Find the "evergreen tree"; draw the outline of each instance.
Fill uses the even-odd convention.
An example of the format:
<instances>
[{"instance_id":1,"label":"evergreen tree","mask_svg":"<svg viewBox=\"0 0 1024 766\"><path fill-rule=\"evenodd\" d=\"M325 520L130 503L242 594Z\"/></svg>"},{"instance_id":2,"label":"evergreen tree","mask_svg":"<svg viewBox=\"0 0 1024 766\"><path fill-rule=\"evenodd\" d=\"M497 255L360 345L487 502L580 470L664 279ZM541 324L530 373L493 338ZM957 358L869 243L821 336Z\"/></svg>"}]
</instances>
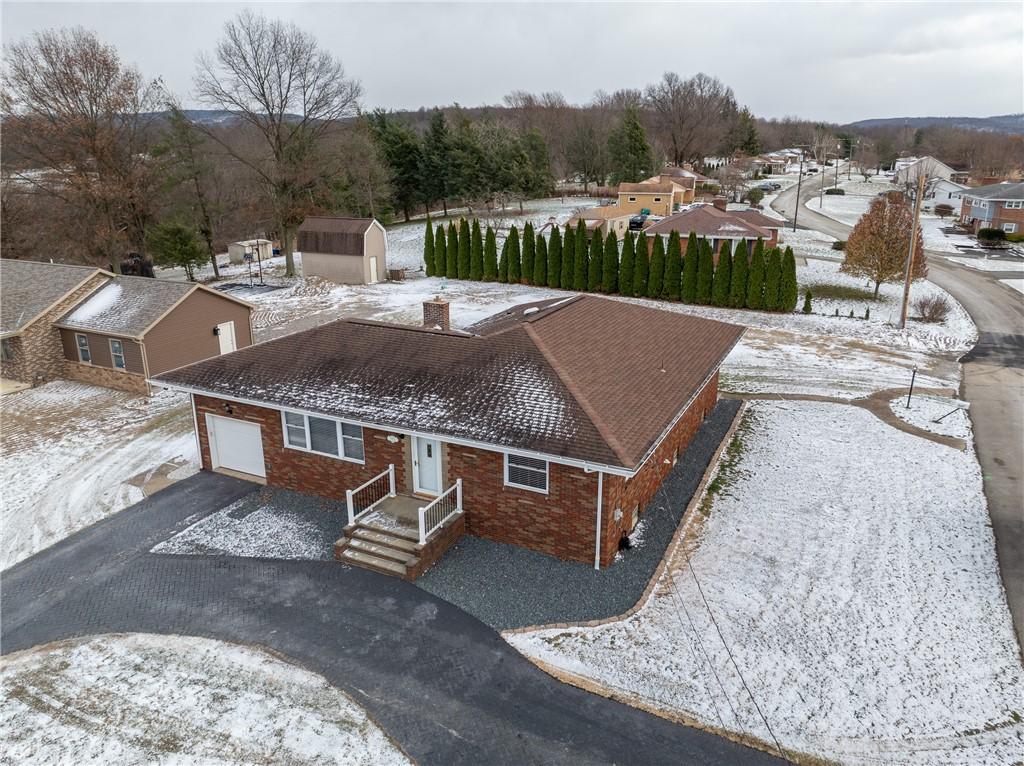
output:
<instances>
[{"instance_id":1,"label":"evergreen tree","mask_svg":"<svg viewBox=\"0 0 1024 766\"><path fill-rule=\"evenodd\" d=\"M457 230L454 223L450 223L448 230L445 276L450 279L454 279L458 278L458 248L459 244Z\"/></svg>"},{"instance_id":2,"label":"evergreen tree","mask_svg":"<svg viewBox=\"0 0 1024 766\"><path fill-rule=\"evenodd\" d=\"M483 260L483 277L484 281L491 282L496 281L498 276L498 264L495 232L489 224L486 231Z\"/></svg>"},{"instance_id":3,"label":"evergreen tree","mask_svg":"<svg viewBox=\"0 0 1024 766\"><path fill-rule=\"evenodd\" d=\"M604 254L603 239L599 229L595 229L592 233L590 247L590 251L588 261L588 291L593 292L597 292L602 291L603 281L603 266Z\"/></svg>"},{"instance_id":4,"label":"evergreen tree","mask_svg":"<svg viewBox=\"0 0 1024 766\"><path fill-rule=\"evenodd\" d=\"M471 247L469 222L463 217L460 222L457 271L459 279L469 279L470 275Z\"/></svg>"},{"instance_id":5,"label":"evergreen tree","mask_svg":"<svg viewBox=\"0 0 1024 766\"><path fill-rule=\"evenodd\" d=\"M812 314L812 294L809 288L805 293L804 304L803 302L802 313L807 314Z\"/></svg>"},{"instance_id":6,"label":"evergreen tree","mask_svg":"<svg viewBox=\"0 0 1024 766\"><path fill-rule=\"evenodd\" d=\"M703 305L709 305L711 301L714 275L714 257L711 245L706 238L701 240L699 251L697 275L696 303Z\"/></svg>"},{"instance_id":7,"label":"evergreen tree","mask_svg":"<svg viewBox=\"0 0 1024 766\"><path fill-rule=\"evenodd\" d=\"M641 231L637 237L634 257L633 278L633 295L637 297L643 297L647 295L648 282L649 278L649 254L648 242L646 234Z\"/></svg>"},{"instance_id":8,"label":"evergreen tree","mask_svg":"<svg viewBox=\"0 0 1024 766\"><path fill-rule=\"evenodd\" d=\"M618 290L619 268L618 247L617 239L614 231L610 230L606 238L604 246L602 272L602 291L606 293L616 293Z\"/></svg>"},{"instance_id":9,"label":"evergreen tree","mask_svg":"<svg viewBox=\"0 0 1024 766\"><path fill-rule=\"evenodd\" d=\"M725 240L721 246L717 265L714 273L712 289L712 306L727 306L729 302L732 270L731 241Z\"/></svg>"},{"instance_id":10,"label":"evergreen tree","mask_svg":"<svg viewBox=\"0 0 1024 766\"><path fill-rule=\"evenodd\" d=\"M680 237L678 231L673 230L669 236L666 255L664 286L663 294L670 300L679 301L681 293L681 278L682 262Z\"/></svg>"},{"instance_id":11,"label":"evergreen tree","mask_svg":"<svg viewBox=\"0 0 1024 766\"><path fill-rule=\"evenodd\" d=\"M443 224L438 224L434 240L434 250L435 256L434 261L433 276L444 276L446 272L447 249L445 231Z\"/></svg>"},{"instance_id":12,"label":"evergreen tree","mask_svg":"<svg viewBox=\"0 0 1024 766\"><path fill-rule=\"evenodd\" d=\"M589 251L584 221L581 219L577 226L574 239L575 251L574 256L573 289L582 292L587 290L588 282Z\"/></svg>"},{"instance_id":13,"label":"evergreen tree","mask_svg":"<svg viewBox=\"0 0 1024 766\"><path fill-rule=\"evenodd\" d=\"M562 252L562 242L560 228L554 225L551 230L550 240L548 244L547 252L548 256L547 273L547 285L553 288L557 288L561 286Z\"/></svg>"},{"instance_id":14,"label":"evergreen tree","mask_svg":"<svg viewBox=\"0 0 1024 766\"><path fill-rule=\"evenodd\" d=\"M798 298L798 289L795 257L791 247L787 247L783 258L779 300L779 311L791 312L795 310Z\"/></svg>"},{"instance_id":15,"label":"evergreen tree","mask_svg":"<svg viewBox=\"0 0 1024 766\"><path fill-rule=\"evenodd\" d=\"M765 284L763 302L764 309L771 311L779 311L779 305L782 265L782 258L779 248L773 248L769 254L765 274Z\"/></svg>"},{"instance_id":16,"label":"evergreen tree","mask_svg":"<svg viewBox=\"0 0 1024 766\"><path fill-rule=\"evenodd\" d=\"M426 227L424 249L423 257L425 274L429 277L434 275L434 235L431 221L428 213L426 220Z\"/></svg>"},{"instance_id":17,"label":"evergreen tree","mask_svg":"<svg viewBox=\"0 0 1024 766\"><path fill-rule=\"evenodd\" d=\"M623 240L621 260L619 266L619 293L625 296L630 296L634 295L633 286L635 263L635 252L634 237L631 231L627 230Z\"/></svg>"},{"instance_id":18,"label":"evergreen tree","mask_svg":"<svg viewBox=\"0 0 1024 766\"><path fill-rule=\"evenodd\" d=\"M532 224L529 221L524 224L522 239L522 281L527 284L533 284L533 276L535 255L536 241Z\"/></svg>"},{"instance_id":19,"label":"evergreen tree","mask_svg":"<svg viewBox=\"0 0 1024 766\"><path fill-rule=\"evenodd\" d=\"M685 303L692 304L696 302L697 280L700 246L695 232L690 232L683 265L681 284L681 300Z\"/></svg>"},{"instance_id":20,"label":"evergreen tree","mask_svg":"<svg viewBox=\"0 0 1024 766\"><path fill-rule=\"evenodd\" d=\"M647 297L654 298L661 298L664 286L665 260L664 242L662 236L657 234L653 238L652 251L649 269Z\"/></svg>"},{"instance_id":21,"label":"evergreen tree","mask_svg":"<svg viewBox=\"0 0 1024 766\"><path fill-rule=\"evenodd\" d=\"M733 257L729 304L732 308L741 308L745 305L749 264L745 239L740 241Z\"/></svg>"},{"instance_id":22,"label":"evergreen tree","mask_svg":"<svg viewBox=\"0 0 1024 766\"><path fill-rule=\"evenodd\" d=\"M617 185L623 182L640 182L649 175L653 166L652 153L647 141L644 129L639 119L636 109L629 107L626 112L620 125L608 137L608 151L612 173L611 183Z\"/></svg>"},{"instance_id":23,"label":"evergreen tree","mask_svg":"<svg viewBox=\"0 0 1024 766\"><path fill-rule=\"evenodd\" d=\"M760 237L754 247L753 254L750 260L750 267L748 271L746 302L746 308L760 310L763 306L765 271L762 241Z\"/></svg>"},{"instance_id":24,"label":"evergreen tree","mask_svg":"<svg viewBox=\"0 0 1024 766\"><path fill-rule=\"evenodd\" d=\"M562 250L562 257L560 281L560 286L564 289L573 289L575 250L575 234L574 229L567 225Z\"/></svg>"},{"instance_id":25,"label":"evergreen tree","mask_svg":"<svg viewBox=\"0 0 1024 766\"><path fill-rule=\"evenodd\" d=\"M503 283L508 283L509 255L509 239L507 236L503 243L498 264L498 282Z\"/></svg>"},{"instance_id":26,"label":"evergreen tree","mask_svg":"<svg viewBox=\"0 0 1024 766\"><path fill-rule=\"evenodd\" d=\"M483 262L484 258L483 251L484 250L480 227L478 219L474 219L472 226L469 279L476 281L480 281L483 276Z\"/></svg>"},{"instance_id":27,"label":"evergreen tree","mask_svg":"<svg viewBox=\"0 0 1024 766\"><path fill-rule=\"evenodd\" d=\"M508 238L508 265L507 280L509 284L519 284L522 280L522 268L519 233L516 226L512 224Z\"/></svg>"},{"instance_id":28,"label":"evergreen tree","mask_svg":"<svg viewBox=\"0 0 1024 766\"><path fill-rule=\"evenodd\" d=\"M533 275L532 283L541 286L547 284L547 277L548 255L546 242L542 234L537 234L536 238Z\"/></svg>"}]
</instances>

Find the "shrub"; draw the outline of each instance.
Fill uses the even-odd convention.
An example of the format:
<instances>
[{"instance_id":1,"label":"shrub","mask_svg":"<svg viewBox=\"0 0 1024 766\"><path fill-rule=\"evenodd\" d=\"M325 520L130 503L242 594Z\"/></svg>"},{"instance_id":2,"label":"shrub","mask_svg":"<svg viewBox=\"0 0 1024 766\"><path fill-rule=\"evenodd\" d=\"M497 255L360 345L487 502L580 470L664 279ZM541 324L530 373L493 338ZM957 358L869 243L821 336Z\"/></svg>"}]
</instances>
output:
<instances>
[{"instance_id":1,"label":"shrub","mask_svg":"<svg viewBox=\"0 0 1024 766\"><path fill-rule=\"evenodd\" d=\"M912 305L920 321L928 323L940 323L946 319L951 309L949 302L944 296L938 295L933 296L922 297L915 300Z\"/></svg>"},{"instance_id":2,"label":"shrub","mask_svg":"<svg viewBox=\"0 0 1024 766\"><path fill-rule=\"evenodd\" d=\"M825 195L845 195L845 190L839 188L833 187L835 188L826 189L824 192Z\"/></svg>"},{"instance_id":3,"label":"shrub","mask_svg":"<svg viewBox=\"0 0 1024 766\"><path fill-rule=\"evenodd\" d=\"M944 218L953 214L954 209L951 205L945 204L939 204L934 207L934 213L940 217L940 218Z\"/></svg>"},{"instance_id":4,"label":"shrub","mask_svg":"<svg viewBox=\"0 0 1024 766\"><path fill-rule=\"evenodd\" d=\"M802 312L805 314L812 314L812 295L809 289L805 292L804 304L803 302Z\"/></svg>"},{"instance_id":5,"label":"shrub","mask_svg":"<svg viewBox=\"0 0 1024 766\"><path fill-rule=\"evenodd\" d=\"M838 240L833 242L831 246L833 250L840 251L844 251L846 246L846 240Z\"/></svg>"},{"instance_id":6,"label":"shrub","mask_svg":"<svg viewBox=\"0 0 1024 766\"><path fill-rule=\"evenodd\" d=\"M1003 230L995 228L980 228L976 236L979 241L991 243L1001 242L1006 240L1006 234Z\"/></svg>"},{"instance_id":7,"label":"shrub","mask_svg":"<svg viewBox=\"0 0 1024 766\"><path fill-rule=\"evenodd\" d=\"M745 197L748 202L753 205L758 205L763 199L765 195L763 190L757 188L753 188L746 191Z\"/></svg>"},{"instance_id":8,"label":"shrub","mask_svg":"<svg viewBox=\"0 0 1024 766\"><path fill-rule=\"evenodd\" d=\"M869 321L870 317L870 307L866 307L868 308L865 308L865 312L864 319Z\"/></svg>"},{"instance_id":9,"label":"shrub","mask_svg":"<svg viewBox=\"0 0 1024 766\"><path fill-rule=\"evenodd\" d=\"M1006 233L1005 236L1006 240L1010 242L1017 243L1024 242L1024 233Z\"/></svg>"}]
</instances>

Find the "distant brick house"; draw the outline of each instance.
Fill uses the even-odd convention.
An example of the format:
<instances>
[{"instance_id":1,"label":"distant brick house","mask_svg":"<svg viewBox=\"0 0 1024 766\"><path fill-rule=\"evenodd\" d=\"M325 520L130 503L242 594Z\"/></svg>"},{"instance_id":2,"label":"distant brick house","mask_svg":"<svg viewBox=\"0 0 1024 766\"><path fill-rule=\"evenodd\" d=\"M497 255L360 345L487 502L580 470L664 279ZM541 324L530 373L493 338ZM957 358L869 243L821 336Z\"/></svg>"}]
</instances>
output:
<instances>
[{"instance_id":1,"label":"distant brick house","mask_svg":"<svg viewBox=\"0 0 1024 766\"><path fill-rule=\"evenodd\" d=\"M962 203L959 221L976 233L983 228L996 228L1008 233L1019 233L1024 231L1024 183L1001 183L966 189L961 192Z\"/></svg>"},{"instance_id":2,"label":"distant brick house","mask_svg":"<svg viewBox=\"0 0 1024 766\"><path fill-rule=\"evenodd\" d=\"M785 221L770 218L755 210L727 210L724 198L716 198L715 205L696 205L654 223L643 230L649 235L659 234L666 236L675 230L684 241L693 232L700 239L707 239L711 245L714 253L718 254L726 241L734 252L740 241L745 241L749 252L759 238L767 249L779 245L779 235Z\"/></svg>"},{"instance_id":3,"label":"distant brick house","mask_svg":"<svg viewBox=\"0 0 1024 766\"><path fill-rule=\"evenodd\" d=\"M461 331L449 329L447 302L436 300L425 303L425 328L358 320L341 320L154 377L153 383L187 392L192 396L203 469L231 473L275 486L347 500L350 523L337 547L339 559L413 578L463 532L602 567L612 563L621 537L628 532L718 399L718 367L742 334L742 327L588 295L522 305ZM394 511L386 524L370 523L367 514L390 508Z\"/></svg>"},{"instance_id":4,"label":"distant brick house","mask_svg":"<svg viewBox=\"0 0 1024 766\"><path fill-rule=\"evenodd\" d=\"M116 275L98 268L18 260L2 259L0 265L2 359L0 369L3 378L33 385L56 379L67 378L142 394L149 394L148 376L252 344L249 304L199 284Z\"/></svg>"}]
</instances>

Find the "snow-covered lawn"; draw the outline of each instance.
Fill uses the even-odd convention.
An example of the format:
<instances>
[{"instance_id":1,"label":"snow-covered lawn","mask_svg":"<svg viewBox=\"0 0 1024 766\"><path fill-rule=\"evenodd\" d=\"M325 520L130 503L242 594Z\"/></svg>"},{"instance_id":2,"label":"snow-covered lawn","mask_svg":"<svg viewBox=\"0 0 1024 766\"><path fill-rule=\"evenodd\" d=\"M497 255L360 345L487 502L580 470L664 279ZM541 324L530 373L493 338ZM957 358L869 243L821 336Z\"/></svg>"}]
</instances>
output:
<instances>
[{"instance_id":1,"label":"snow-covered lawn","mask_svg":"<svg viewBox=\"0 0 1024 766\"><path fill-rule=\"evenodd\" d=\"M890 408L897 417L919 428L938 434L970 440L972 435L972 428L968 413L968 403L957 399L938 396L914 394L911 398L909 409L907 405L907 396L900 396L890 401Z\"/></svg>"},{"instance_id":2,"label":"snow-covered lawn","mask_svg":"<svg viewBox=\"0 0 1024 766\"><path fill-rule=\"evenodd\" d=\"M944 219L932 214L922 212L920 219L921 230L926 249L940 252L959 253L965 247L977 247L977 242L975 238L966 234L952 233L945 233L944 229L951 226L954 219L948 218Z\"/></svg>"},{"instance_id":3,"label":"snow-covered lawn","mask_svg":"<svg viewBox=\"0 0 1024 766\"><path fill-rule=\"evenodd\" d=\"M138 634L120 634L62 641L0 658L4 702L0 707L0 736L4 743L3 762L25 764L184 764L271 763L360 765L407 764L411 762L356 703L321 677L257 649L200 638Z\"/></svg>"},{"instance_id":4,"label":"snow-covered lawn","mask_svg":"<svg viewBox=\"0 0 1024 766\"><path fill-rule=\"evenodd\" d=\"M0 568L6 568L68 535L144 498L144 488L155 476L170 481L186 477L198 469L190 408L184 395L163 392L149 399L100 387L68 381L59 381L0 398L4 426L0 438L4 456L0 464L0 516L3 528Z\"/></svg>"},{"instance_id":5,"label":"snow-covered lawn","mask_svg":"<svg viewBox=\"0 0 1024 766\"><path fill-rule=\"evenodd\" d=\"M780 234L780 246L784 248L788 246L792 248L796 256L801 257L820 258L841 261L844 257L843 252L835 250L831 245L838 240L831 236L814 230L800 229L793 231L791 227L787 227Z\"/></svg>"},{"instance_id":6,"label":"snow-covered lawn","mask_svg":"<svg viewBox=\"0 0 1024 766\"><path fill-rule=\"evenodd\" d=\"M831 195L825 194L817 196L805 203L805 207L811 211L825 215L849 226L854 226L867 210L874 196L858 195L848 193L844 195Z\"/></svg>"},{"instance_id":7,"label":"snow-covered lawn","mask_svg":"<svg viewBox=\"0 0 1024 766\"><path fill-rule=\"evenodd\" d=\"M1001 279L1000 282L1017 291L1024 294L1024 279Z\"/></svg>"},{"instance_id":8,"label":"snow-covered lawn","mask_svg":"<svg viewBox=\"0 0 1024 766\"><path fill-rule=\"evenodd\" d=\"M518 650L549 665L600 684L633 702L771 743L771 737L753 703L754 699L784 748L853 764L1010 764L1024 754L1024 673L1000 581L979 468L972 450L961 452L894 430L860 408L809 402L753 402L719 472L719 490L706 508L687 519L683 543L670 554L670 569L635 615L599 626L541 630L506 636Z\"/></svg>"},{"instance_id":9,"label":"snow-covered lawn","mask_svg":"<svg viewBox=\"0 0 1024 766\"><path fill-rule=\"evenodd\" d=\"M1024 260L1020 259L1011 260L982 257L968 257L950 257L949 260L976 270L987 271L1024 272Z\"/></svg>"}]
</instances>

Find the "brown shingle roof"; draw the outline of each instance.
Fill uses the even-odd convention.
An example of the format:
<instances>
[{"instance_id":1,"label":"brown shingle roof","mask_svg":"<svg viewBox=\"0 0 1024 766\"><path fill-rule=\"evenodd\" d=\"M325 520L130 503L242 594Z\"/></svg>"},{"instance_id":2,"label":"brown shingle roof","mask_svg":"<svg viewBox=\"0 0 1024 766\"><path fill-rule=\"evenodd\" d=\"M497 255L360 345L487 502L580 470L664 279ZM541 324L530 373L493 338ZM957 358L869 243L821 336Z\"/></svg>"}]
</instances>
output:
<instances>
[{"instance_id":1,"label":"brown shingle roof","mask_svg":"<svg viewBox=\"0 0 1024 766\"><path fill-rule=\"evenodd\" d=\"M111 279L65 314L57 323L60 327L133 337L140 337L151 325L191 292L199 288L198 284L131 276L118 276Z\"/></svg>"},{"instance_id":2,"label":"brown shingle roof","mask_svg":"<svg viewBox=\"0 0 1024 766\"><path fill-rule=\"evenodd\" d=\"M751 209L744 210L726 211L730 214L739 217L745 221L761 228L770 229L782 229L785 224L785 220L772 218L765 215L759 211Z\"/></svg>"},{"instance_id":3,"label":"brown shingle roof","mask_svg":"<svg viewBox=\"0 0 1024 766\"><path fill-rule=\"evenodd\" d=\"M696 233L698 237L746 239L768 238L772 235L768 230L745 220L729 211L721 211L710 205L698 205L666 217L646 228L645 232L652 234L668 234L676 230L685 238L691 231Z\"/></svg>"},{"instance_id":4,"label":"brown shingle roof","mask_svg":"<svg viewBox=\"0 0 1024 766\"><path fill-rule=\"evenodd\" d=\"M743 332L741 327L594 296L581 296L530 305L539 311L504 313L473 327L475 334L444 333L356 320L341 320L159 375L154 381L197 391L316 412L369 424L464 439L631 470L636 469L700 386L716 369Z\"/></svg>"},{"instance_id":5,"label":"brown shingle roof","mask_svg":"<svg viewBox=\"0 0 1024 766\"><path fill-rule=\"evenodd\" d=\"M363 243L365 234L375 219L370 218L351 218L316 216L306 218L297 231L298 247L299 252L310 252L347 255L362 255L364 251Z\"/></svg>"},{"instance_id":6,"label":"brown shingle roof","mask_svg":"<svg viewBox=\"0 0 1024 766\"><path fill-rule=\"evenodd\" d=\"M0 259L0 330L3 334L16 333L94 274L102 273L99 268L11 259Z\"/></svg>"},{"instance_id":7,"label":"brown shingle roof","mask_svg":"<svg viewBox=\"0 0 1024 766\"><path fill-rule=\"evenodd\" d=\"M618 186L618 194L627 193L642 193L669 194L674 191L675 185L669 181L660 181L655 183L645 182L638 183L623 183Z\"/></svg>"}]
</instances>

